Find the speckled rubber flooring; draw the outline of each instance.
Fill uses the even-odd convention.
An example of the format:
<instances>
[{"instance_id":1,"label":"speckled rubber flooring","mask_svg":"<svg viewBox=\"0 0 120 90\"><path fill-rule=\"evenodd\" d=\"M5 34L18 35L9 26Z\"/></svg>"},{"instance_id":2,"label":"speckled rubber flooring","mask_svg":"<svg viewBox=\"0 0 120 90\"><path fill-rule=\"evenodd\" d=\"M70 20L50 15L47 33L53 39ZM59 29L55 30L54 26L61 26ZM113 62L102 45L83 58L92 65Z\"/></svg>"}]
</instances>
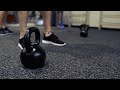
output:
<instances>
[{"instance_id":1,"label":"speckled rubber flooring","mask_svg":"<svg viewBox=\"0 0 120 90\"><path fill-rule=\"evenodd\" d=\"M88 38L84 38L80 37L79 33L79 29L74 27L70 28L66 28L65 30L59 30L55 28L53 28L54 33L61 39L67 43L68 44L64 47L59 47L50 45L46 45L42 44L41 45L45 50L47 55L46 62L46 66L41 69L33 70L25 69L22 65L20 61L20 54L21 50L17 47L17 45L19 38L19 31L18 27L11 27L9 28L15 32L13 35L10 35L0 36L0 79L120 79L120 31L108 30L102 30L100 31L96 29L90 29ZM44 29L40 27L41 37L44 35L42 33Z\"/></svg>"}]
</instances>

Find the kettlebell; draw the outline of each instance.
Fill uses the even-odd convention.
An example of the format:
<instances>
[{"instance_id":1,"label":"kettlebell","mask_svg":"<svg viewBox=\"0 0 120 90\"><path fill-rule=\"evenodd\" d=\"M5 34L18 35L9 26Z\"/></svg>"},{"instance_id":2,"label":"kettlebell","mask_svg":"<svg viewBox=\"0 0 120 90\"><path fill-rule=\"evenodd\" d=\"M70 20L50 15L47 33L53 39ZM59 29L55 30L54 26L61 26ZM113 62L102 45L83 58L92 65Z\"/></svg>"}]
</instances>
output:
<instances>
[{"instance_id":1,"label":"kettlebell","mask_svg":"<svg viewBox=\"0 0 120 90\"><path fill-rule=\"evenodd\" d=\"M80 36L83 37L88 37L89 26L85 24L82 24L80 27Z\"/></svg>"},{"instance_id":2,"label":"kettlebell","mask_svg":"<svg viewBox=\"0 0 120 90\"><path fill-rule=\"evenodd\" d=\"M31 69L35 69L44 67L45 65L46 54L43 48L39 45L40 43L40 33L39 29L35 27L32 27L28 29L24 37L24 43L25 47L21 52L20 56L21 62L25 68ZM33 45L31 42L31 38L30 40L31 36L31 35L34 31L35 35L35 42Z\"/></svg>"}]
</instances>

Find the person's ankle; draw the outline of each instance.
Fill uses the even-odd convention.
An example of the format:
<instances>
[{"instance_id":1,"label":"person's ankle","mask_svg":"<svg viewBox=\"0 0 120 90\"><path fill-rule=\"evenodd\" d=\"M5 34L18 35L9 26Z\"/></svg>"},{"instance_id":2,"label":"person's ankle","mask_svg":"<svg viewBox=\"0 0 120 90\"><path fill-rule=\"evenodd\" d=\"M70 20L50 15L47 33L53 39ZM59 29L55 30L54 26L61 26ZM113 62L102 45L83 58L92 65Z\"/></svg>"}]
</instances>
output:
<instances>
[{"instance_id":1,"label":"person's ankle","mask_svg":"<svg viewBox=\"0 0 120 90\"><path fill-rule=\"evenodd\" d=\"M20 36L20 38L19 39L25 38L23 37L25 36Z\"/></svg>"},{"instance_id":2,"label":"person's ankle","mask_svg":"<svg viewBox=\"0 0 120 90\"><path fill-rule=\"evenodd\" d=\"M0 27L4 29L7 27L5 26Z\"/></svg>"},{"instance_id":3,"label":"person's ankle","mask_svg":"<svg viewBox=\"0 0 120 90\"><path fill-rule=\"evenodd\" d=\"M45 37L49 37L52 33L52 31L47 32L43 33L45 34Z\"/></svg>"},{"instance_id":4,"label":"person's ankle","mask_svg":"<svg viewBox=\"0 0 120 90\"><path fill-rule=\"evenodd\" d=\"M0 26L0 30L1 28L2 30L6 28L6 26Z\"/></svg>"}]
</instances>

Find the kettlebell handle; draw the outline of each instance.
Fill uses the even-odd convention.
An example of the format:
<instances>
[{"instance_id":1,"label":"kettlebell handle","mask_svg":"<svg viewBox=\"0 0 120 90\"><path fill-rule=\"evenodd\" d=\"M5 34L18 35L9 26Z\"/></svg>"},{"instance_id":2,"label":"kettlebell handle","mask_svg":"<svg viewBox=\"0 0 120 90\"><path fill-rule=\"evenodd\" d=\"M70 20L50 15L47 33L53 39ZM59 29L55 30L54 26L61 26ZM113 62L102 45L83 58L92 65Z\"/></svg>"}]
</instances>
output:
<instances>
[{"instance_id":1,"label":"kettlebell handle","mask_svg":"<svg viewBox=\"0 0 120 90\"><path fill-rule=\"evenodd\" d=\"M85 29L83 30L88 31L89 27L89 25L83 24L80 26L80 30Z\"/></svg>"},{"instance_id":2,"label":"kettlebell handle","mask_svg":"<svg viewBox=\"0 0 120 90\"><path fill-rule=\"evenodd\" d=\"M34 27L30 27L30 29L29 27L25 35L25 46L26 48L31 47L31 38L30 40L31 36L31 35L34 31L35 35L35 45L39 45L40 43L40 32L38 28Z\"/></svg>"}]
</instances>

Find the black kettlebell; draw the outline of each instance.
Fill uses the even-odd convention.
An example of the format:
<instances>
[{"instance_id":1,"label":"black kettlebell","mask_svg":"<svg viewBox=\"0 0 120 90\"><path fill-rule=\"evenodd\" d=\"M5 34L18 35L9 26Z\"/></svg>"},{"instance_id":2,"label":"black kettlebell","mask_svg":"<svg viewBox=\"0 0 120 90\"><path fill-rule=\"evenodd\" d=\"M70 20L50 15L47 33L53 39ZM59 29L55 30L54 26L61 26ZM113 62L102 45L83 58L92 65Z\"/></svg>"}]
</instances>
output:
<instances>
[{"instance_id":1,"label":"black kettlebell","mask_svg":"<svg viewBox=\"0 0 120 90\"><path fill-rule=\"evenodd\" d=\"M33 69L42 68L44 66L45 66L46 53L45 52L43 48L39 45L40 43L40 33L39 29L35 27L32 27L28 29L27 32L24 37L24 41L25 47L21 52L20 56L21 62L25 68ZM30 40L31 35L34 31L35 33L35 42L32 46L31 42L31 38Z\"/></svg>"},{"instance_id":2,"label":"black kettlebell","mask_svg":"<svg viewBox=\"0 0 120 90\"><path fill-rule=\"evenodd\" d=\"M89 26L85 24L82 24L80 27L80 36L83 37L88 37Z\"/></svg>"}]
</instances>

